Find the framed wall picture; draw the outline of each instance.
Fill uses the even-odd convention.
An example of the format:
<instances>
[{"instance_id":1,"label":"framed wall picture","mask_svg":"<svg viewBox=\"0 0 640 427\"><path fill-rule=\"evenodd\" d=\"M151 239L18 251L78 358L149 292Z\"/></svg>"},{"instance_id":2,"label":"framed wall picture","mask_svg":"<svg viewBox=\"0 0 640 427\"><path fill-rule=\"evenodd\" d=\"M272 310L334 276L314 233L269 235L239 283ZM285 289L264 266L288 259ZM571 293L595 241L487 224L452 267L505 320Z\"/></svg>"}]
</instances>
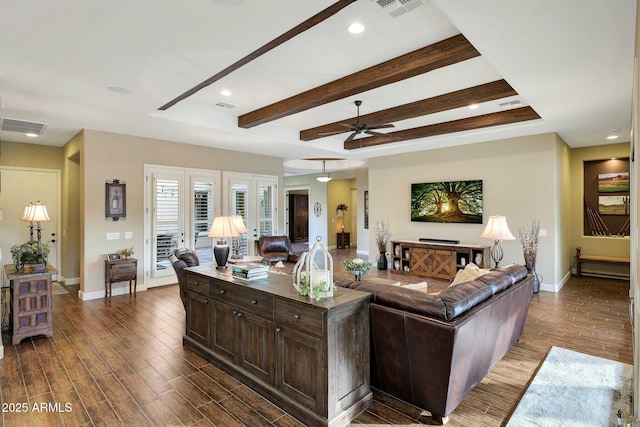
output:
<instances>
[{"instance_id":1,"label":"framed wall picture","mask_svg":"<svg viewBox=\"0 0 640 427\"><path fill-rule=\"evenodd\" d=\"M121 259L121 257L119 253L111 253L107 254L108 261L117 261Z\"/></svg>"},{"instance_id":2,"label":"framed wall picture","mask_svg":"<svg viewBox=\"0 0 640 427\"><path fill-rule=\"evenodd\" d=\"M114 221L125 218L126 216L126 183L116 179L111 182L107 181L105 185L105 217Z\"/></svg>"}]
</instances>

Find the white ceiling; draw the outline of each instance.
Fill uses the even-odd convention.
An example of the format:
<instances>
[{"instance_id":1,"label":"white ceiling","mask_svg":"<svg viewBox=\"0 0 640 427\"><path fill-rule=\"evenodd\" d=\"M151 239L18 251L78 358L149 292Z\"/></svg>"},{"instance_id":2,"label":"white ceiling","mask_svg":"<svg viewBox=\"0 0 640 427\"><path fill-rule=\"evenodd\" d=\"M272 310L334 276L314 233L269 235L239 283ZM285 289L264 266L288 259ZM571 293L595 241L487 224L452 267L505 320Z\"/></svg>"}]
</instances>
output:
<instances>
[{"instance_id":1,"label":"white ceiling","mask_svg":"<svg viewBox=\"0 0 640 427\"><path fill-rule=\"evenodd\" d=\"M394 19L369 0L359 0L323 22L292 39L167 110L158 108L330 5L336 0L195 0L185 1L133 0L54 0L0 0L0 93L6 108L0 108L0 117L47 123L44 133L35 140L14 132L0 132L2 140L62 146L82 128L108 131L282 157L286 160L324 157L363 160L378 156L555 131L573 148L610 143L605 137L617 128L620 142L629 140L636 5L634 0L434 0ZM516 99L532 107L542 118L538 120L352 150L342 149L347 133L306 142L298 140L300 130L355 116L354 99L362 99L361 115L503 78L518 92L520 96L484 103L476 110L462 108L394 123L397 130L499 111L501 102ZM238 116L460 33L462 33L482 56L248 129L237 128ZM367 29L357 36L346 32L352 21L360 21ZM110 85L125 87L131 92L123 94L107 90ZM220 101L237 106L231 110L214 106ZM228 98L219 94L224 87L233 92Z\"/></svg>"}]
</instances>

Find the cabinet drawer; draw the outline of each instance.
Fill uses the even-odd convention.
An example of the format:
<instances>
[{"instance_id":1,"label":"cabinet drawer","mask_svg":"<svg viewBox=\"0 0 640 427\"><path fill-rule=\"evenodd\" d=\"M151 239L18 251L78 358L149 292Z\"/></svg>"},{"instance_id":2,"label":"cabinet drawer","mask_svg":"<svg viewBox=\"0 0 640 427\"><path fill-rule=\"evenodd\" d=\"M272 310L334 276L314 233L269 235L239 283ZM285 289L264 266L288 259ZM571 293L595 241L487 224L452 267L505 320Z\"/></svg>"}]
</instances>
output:
<instances>
[{"instance_id":1,"label":"cabinet drawer","mask_svg":"<svg viewBox=\"0 0 640 427\"><path fill-rule=\"evenodd\" d=\"M238 306L238 308L245 310L249 313L255 314L268 319L272 319L273 315L273 297L266 293L230 283L224 282L213 281L211 287L212 296L222 301Z\"/></svg>"},{"instance_id":2,"label":"cabinet drawer","mask_svg":"<svg viewBox=\"0 0 640 427\"><path fill-rule=\"evenodd\" d=\"M275 318L277 323L319 336L323 336L326 334L325 327L325 315L323 311L316 310L311 307L282 300L276 300L275 306L276 310Z\"/></svg>"},{"instance_id":3,"label":"cabinet drawer","mask_svg":"<svg viewBox=\"0 0 640 427\"><path fill-rule=\"evenodd\" d=\"M110 278L112 282L125 281L132 280L136 277L137 271L136 264L130 263L124 264L115 264L111 265Z\"/></svg>"},{"instance_id":4,"label":"cabinet drawer","mask_svg":"<svg viewBox=\"0 0 640 427\"><path fill-rule=\"evenodd\" d=\"M201 295L208 296L209 290L209 280L205 278L193 275L187 275L187 289L197 293Z\"/></svg>"}]
</instances>

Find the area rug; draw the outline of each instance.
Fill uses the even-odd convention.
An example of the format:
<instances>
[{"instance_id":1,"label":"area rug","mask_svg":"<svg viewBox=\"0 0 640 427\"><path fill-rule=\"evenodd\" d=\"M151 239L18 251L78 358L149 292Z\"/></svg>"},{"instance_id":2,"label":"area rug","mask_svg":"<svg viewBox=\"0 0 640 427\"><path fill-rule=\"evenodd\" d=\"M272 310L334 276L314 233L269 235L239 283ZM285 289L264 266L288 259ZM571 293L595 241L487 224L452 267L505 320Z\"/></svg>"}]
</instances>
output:
<instances>
[{"instance_id":1,"label":"area rug","mask_svg":"<svg viewBox=\"0 0 640 427\"><path fill-rule=\"evenodd\" d=\"M626 364L553 346L507 424L508 427L539 426L572 426L589 427L615 426L618 409L623 413L631 411L632 389L632 366Z\"/></svg>"},{"instance_id":2,"label":"area rug","mask_svg":"<svg viewBox=\"0 0 640 427\"><path fill-rule=\"evenodd\" d=\"M53 282L52 285L52 294L55 295L67 294L68 292L61 284L57 282Z\"/></svg>"}]
</instances>

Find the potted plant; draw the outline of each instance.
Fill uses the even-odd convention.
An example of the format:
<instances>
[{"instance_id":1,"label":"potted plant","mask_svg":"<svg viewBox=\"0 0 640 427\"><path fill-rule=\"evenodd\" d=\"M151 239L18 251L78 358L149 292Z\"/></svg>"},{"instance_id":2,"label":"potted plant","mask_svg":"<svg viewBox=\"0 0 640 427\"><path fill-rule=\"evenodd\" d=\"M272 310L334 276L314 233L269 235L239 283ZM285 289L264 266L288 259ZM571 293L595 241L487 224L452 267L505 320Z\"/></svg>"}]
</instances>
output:
<instances>
[{"instance_id":1,"label":"potted plant","mask_svg":"<svg viewBox=\"0 0 640 427\"><path fill-rule=\"evenodd\" d=\"M50 251L49 245L43 244L41 247L41 254L38 253L38 242L34 240L18 245L13 245L10 249L14 265L17 270L22 270L26 264L37 264L40 257L46 265L48 255Z\"/></svg>"},{"instance_id":2,"label":"potted plant","mask_svg":"<svg viewBox=\"0 0 640 427\"><path fill-rule=\"evenodd\" d=\"M535 279L533 293L535 294L539 293L540 281L536 271L536 263L538 247L538 242L540 227L540 223L539 219L535 219L519 228L519 238L523 251L525 266L529 272L529 273L533 275Z\"/></svg>"},{"instance_id":3,"label":"potted plant","mask_svg":"<svg viewBox=\"0 0 640 427\"><path fill-rule=\"evenodd\" d=\"M134 253L133 248L134 247L129 247L131 248L126 248L121 251L121 256L122 254L123 258L127 260L131 258L132 254Z\"/></svg>"},{"instance_id":4,"label":"potted plant","mask_svg":"<svg viewBox=\"0 0 640 427\"><path fill-rule=\"evenodd\" d=\"M386 255L386 249L391 235L388 224L383 220L377 220L375 226L374 233L378 247L380 253L378 258L377 267L380 270L386 270L388 265Z\"/></svg>"},{"instance_id":5,"label":"potted plant","mask_svg":"<svg viewBox=\"0 0 640 427\"><path fill-rule=\"evenodd\" d=\"M354 275L356 280L360 280L362 275L369 271L369 269L373 266L374 262L373 261L365 260L358 258L352 259L345 259L343 262L346 272Z\"/></svg>"},{"instance_id":6,"label":"potted plant","mask_svg":"<svg viewBox=\"0 0 640 427\"><path fill-rule=\"evenodd\" d=\"M340 203L337 207L337 216L341 218L348 209L348 207L346 204L342 203Z\"/></svg>"}]
</instances>

